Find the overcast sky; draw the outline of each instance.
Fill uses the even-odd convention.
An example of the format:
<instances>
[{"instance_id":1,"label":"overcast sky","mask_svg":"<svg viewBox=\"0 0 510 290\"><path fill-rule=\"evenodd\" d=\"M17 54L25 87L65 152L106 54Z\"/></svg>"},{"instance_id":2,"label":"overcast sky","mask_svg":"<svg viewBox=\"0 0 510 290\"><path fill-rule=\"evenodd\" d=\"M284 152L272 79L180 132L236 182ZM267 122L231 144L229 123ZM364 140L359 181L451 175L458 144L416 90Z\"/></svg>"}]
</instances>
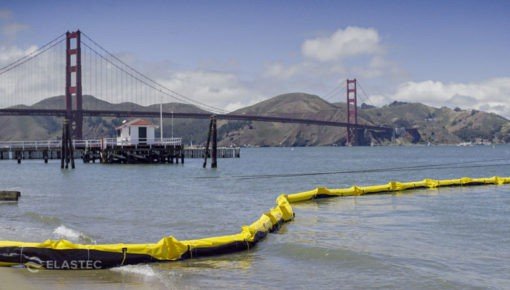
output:
<instances>
[{"instance_id":1,"label":"overcast sky","mask_svg":"<svg viewBox=\"0 0 510 290\"><path fill-rule=\"evenodd\" d=\"M0 4L0 64L5 64L33 48L42 45L67 30L81 29L108 50L122 57L143 72L176 91L209 104L229 110L254 103L281 93L304 92L318 95L332 101L345 101L343 84L346 78L358 78L368 96L368 102L377 105L386 104L394 100L420 102L438 107L443 106L470 108L492 111L510 117L510 1L239 1L16 1L2 0Z\"/></svg>"}]
</instances>

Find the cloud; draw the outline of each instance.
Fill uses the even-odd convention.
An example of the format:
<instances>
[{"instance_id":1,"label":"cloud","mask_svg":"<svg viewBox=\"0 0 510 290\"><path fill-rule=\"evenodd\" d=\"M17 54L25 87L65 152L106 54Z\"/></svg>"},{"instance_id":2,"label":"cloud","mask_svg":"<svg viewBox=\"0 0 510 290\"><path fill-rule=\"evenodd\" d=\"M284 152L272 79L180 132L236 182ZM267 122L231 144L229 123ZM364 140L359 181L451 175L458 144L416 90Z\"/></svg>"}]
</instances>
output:
<instances>
[{"instance_id":1,"label":"cloud","mask_svg":"<svg viewBox=\"0 0 510 290\"><path fill-rule=\"evenodd\" d=\"M185 71L177 71L166 77L156 80L166 87L181 94L206 104L219 108L223 108L227 110L234 110L244 106L250 105L262 98L257 91L250 88L234 74L225 72L220 72L200 70L189 70Z\"/></svg>"},{"instance_id":2,"label":"cloud","mask_svg":"<svg viewBox=\"0 0 510 290\"><path fill-rule=\"evenodd\" d=\"M29 27L28 25L17 23L9 23L2 26L1 29L2 34L8 37L14 37L19 33L23 31L28 29Z\"/></svg>"},{"instance_id":3,"label":"cloud","mask_svg":"<svg viewBox=\"0 0 510 290\"><path fill-rule=\"evenodd\" d=\"M267 64L266 63L265 75L270 78L274 78L272 77L283 79L289 79L295 76L301 71L302 71L302 66L304 65L297 64L299 65L294 65L288 66L280 62L275 62Z\"/></svg>"},{"instance_id":4,"label":"cloud","mask_svg":"<svg viewBox=\"0 0 510 290\"><path fill-rule=\"evenodd\" d=\"M397 63L387 59L381 55L374 55L367 64L360 66L356 66L350 69L349 72L350 74L362 79L366 79L385 78L392 79L401 80L408 77L408 73L397 64Z\"/></svg>"},{"instance_id":5,"label":"cloud","mask_svg":"<svg viewBox=\"0 0 510 290\"><path fill-rule=\"evenodd\" d=\"M377 94L372 94L374 95L370 95L367 99L361 99L361 102L358 100L358 103L366 103L370 105L377 106L383 106L391 102L392 98L387 95ZM358 93L358 99L359 97L360 96Z\"/></svg>"},{"instance_id":6,"label":"cloud","mask_svg":"<svg viewBox=\"0 0 510 290\"><path fill-rule=\"evenodd\" d=\"M14 65L0 72L0 94L2 97L0 100L0 107L6 107L21 104L29 105L46 98L58 95L62 95L65 81L64 74L64 59L57 50L48 50L35 58L27 61L20 65ZM30 54L37 50L38 46L31 46L26 49L22 49L16 46L0 46L0 67L4 68L7 65L11 64L22 57Z\"/></svg>"},{"instance_id":7,"label":"cloud","mask_svg":"<svg viewBox=\"0 0 510 290\"><path fill-rule=\"evenodd\" d=\"M396 85L407 78L407 73L396 63L387 58L387 53L378 31L373 28L353 27L349 26L343 29L339 29L327 36L305 39L301 45L301 58L295 63L285 63L281 61L276 61L266 64L262 77L278 86L277 81L293 86L292 91L303 91L318 94L329 91L339 81L347 78L372 79L384 79L386 83Z\"/></svg>"},{"instance_id":8,"label":"cloud","mask_svg":"<svg viewBox=\"0 0 510 290\"><path fill-rule=\"evenodd\" d=\"M31 46L26 49L22 49L16 46L0 46L0 66L2 67L13 62L18 59L33 52L37 50L37 46Z\"/></svg>"},{"instance_id":9,"label":"cloud","mask_svg":"<svg viewBox=\"0 0 510 290\"><path fill-rule=\"evenodd\" d=\"M375 29L370 28L352 27L350 26L345 29L339 29L330 36L306 40L302 45L302 53L304 56L314 60L323 61L334 61L344 59L342 58L363 55L370 55L378 53L382 51L379 34Z\"/></svg>"},{"instance_id":10,"label":"cloud","mask_svg":"<svg viewBox=\"0 0 510 290\"><path fill-rule=\"evenodd\" d=\"M470 96L467 96L456 94L446 101L447 105L452 107L455 106L461 106L468 107L475 106L478 102L479 101L475 98Z\"/></svg>"},{"instance_id":11,"label":"cloud","mask_svg":"<svg viewBox=\"0 0 510 290\"><path fill-rule=\"evenodd\" d=\"M321 63L310 61L304 61L299 63L288 65L281 62L275 62L267 64L266 65L264 73L264 76L270 78L274 78L282 80L290 80L294 78L320 78L329 76L333 75L346 74L348 71L346 67L339 63L330 63L329 65L325 65Z\"/></svg>"},{"instance_id":12,"label":"cloud","mask_svg":"<svg viewBox=\"0 0 510 290\"><path fill-rule=\"evenodd\" d=\"M420 102L436 107L441 106L447 106L451 107L458 106L462 108L485 110L510 117L510 108L508 105L508 99L510 96L510 77L504 77L500 78L494 78L479 82L463 83L446 83L439 81L433 81L431 80L419 82L405 82L398 87L394 96L394 99L403 101Z\"/></svg>"}]
</instances>

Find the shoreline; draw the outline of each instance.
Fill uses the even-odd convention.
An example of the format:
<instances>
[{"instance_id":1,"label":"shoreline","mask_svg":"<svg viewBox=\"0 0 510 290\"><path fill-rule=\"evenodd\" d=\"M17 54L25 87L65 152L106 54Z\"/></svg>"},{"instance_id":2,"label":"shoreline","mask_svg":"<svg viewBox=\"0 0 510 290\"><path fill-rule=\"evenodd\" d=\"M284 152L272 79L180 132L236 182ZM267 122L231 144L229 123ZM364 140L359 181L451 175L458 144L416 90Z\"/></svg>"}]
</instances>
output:
<instances>
[{"instance_id":1,"label":"shoreline","mask_svg":"<svg viewBox=\"0 0 510 290\"><path fill-rule=\"evenodd\" d=\"M22 268L11 268L5 267L7 268L0 268L0 281L2 281L2 285L6 289L28 290L35 289L40 289L40 286L34 285L28 282L27 280L19 271L29 271Z\"/></svg>"}]
</instances>

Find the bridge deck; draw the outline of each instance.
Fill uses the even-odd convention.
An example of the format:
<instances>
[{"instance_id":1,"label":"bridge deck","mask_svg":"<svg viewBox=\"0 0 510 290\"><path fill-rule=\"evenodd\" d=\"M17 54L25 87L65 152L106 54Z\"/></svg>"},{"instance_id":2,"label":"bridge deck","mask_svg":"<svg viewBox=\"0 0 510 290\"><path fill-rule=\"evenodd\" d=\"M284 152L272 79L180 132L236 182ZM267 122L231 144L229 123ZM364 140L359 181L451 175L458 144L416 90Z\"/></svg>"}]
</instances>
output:
<instances>
[{"instance_id":1,"label":"bridge deck","mask_svg":"<svg viewBox=\"0 0 510 290\"><path fill-rule=\"evenodd\" d=\"M292 117L272 116L242 115L238 114L215 114L217 119L225 120L248 121L270 122L317 125L327 126L356 128L373 130L378 131L393 131L391 127L367 125L361 124L351 124L344 122L297 118ZM83 116L125 117L137 117L160 118L160 111L125 111L103 110L82 110ZM23 116L27 115L42 116L56 116L63 117L67 114L65 110L51 109L8 109L0 109L0 115L8 115ZM208 119L214 114L208 113L180 113L162 112L163 118L177 118L200 119Z\"/></svg>"}]
</instances>

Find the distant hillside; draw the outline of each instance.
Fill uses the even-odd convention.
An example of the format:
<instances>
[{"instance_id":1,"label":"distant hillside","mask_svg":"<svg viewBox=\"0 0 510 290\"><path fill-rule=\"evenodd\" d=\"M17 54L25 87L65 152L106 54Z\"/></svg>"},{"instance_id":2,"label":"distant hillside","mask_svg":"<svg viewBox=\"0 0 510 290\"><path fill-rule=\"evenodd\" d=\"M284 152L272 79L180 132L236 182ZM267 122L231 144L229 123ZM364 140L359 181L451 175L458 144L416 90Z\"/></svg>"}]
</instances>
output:
<instances>
[{"instance_id":1,"label":"distant hillside","mask_svg":"<svg viewBox=\"0 0 510 290\"><path fill-rule=\"evenodd\" d=\"M434 144L453 144L465 141L473 141L477 138L487 139L497 143L503 143L510 142L510 121L498 115L479 111L431 107L418 103L395 102L380 108L363 105L358 109L358 122L362 124L394 127L417 128L421 138L422 143L430 142ZM225 122L222 133L222 144L227 145L231 144L261 146L298 146L341 145L345 144L345 129L341 128L256 122L235 123ZM238 110L236 114L253 114L287 116L305 118L318 118L322 120L341 121L346 121L346 103L329 103L317 96L303 93L292 93L277 96L249 107ZM372 134L365 135L368 144L387 144L394 142L401 144L410 143L413 138L406 136L392 140Z\"/></svg>"},{"instance_id":2,"label":"distant hillside","mask_svg":"<svg viewBox=\"0 0 510 290\"><path fill-rule=\"evenodd\" d=\"M223 122L224 126L219 130L222 135L222 140L220 144L225 145L235 144L239 145L268 146L313 146L339 144L344 143L345 128L323 127L312 125L286 124L276 123L254 122L235 123L231 122ZM232 113L241 114L272 115L327 120L345 120L345 111L332 104L325 101L317 96L301 93L291 93L277 96L254 105L238 110Z\"/></svg>"},{"instance_id":3,"label":"distant hillside","mask_svg":"<svg viewBox=\"0 0 510 290\"><path fill-rule=\"evenodd\" d=\"M478 138L488 139L497 143L510 142L510 121L498 115L479 111L431 107L417 103L395 102L380 108L363 105L358 109L358 119L360 124L379 125L395 127L418 128L422 143L430 142L434 144L443 143L453 144L465 141L472 141ZM236 145L241 146L308 146L345 145L345 129L311 125L301 125L244 121L219 121L219 143L224 146ZM338 121L346 121L346 107L344 103L329 103L317 96L303 93L291 93L277 96L248 107L237 110L234 114L250 114L294 117ZM61 119L53 117L4 116L0 118L0 140L39 140L59 138L61 134ZM185 143L201 144L205 142L209 120L174 119L173 135L183 137ZM84 120L84 138L94 138L111 137L115 135L114 128L123 121L117 118L91 117ZM131 103L112 104L90 96L84 96L83 108L90 109L133 110L159 110L159 105L143 106ZM407 134L391 141L389 136L383 136L367 132L364 136L368 144L388 144L392 142L400 144L412 143L413 138ZM202 113L207 112L191 105L176 103L163 104L163 110L167 112L193 112ZM63 96L56 96L30 106L34 108L64 108ZM164 125L165 136L171 136L172 120L165 118ZM159 124L159 120L155 118L154 123Z\"/></svg>"},{"instance_id":4,"label":"distant hillside","mask_svg":"<svg viewBox=\"0 0 510 290\"><path fill-rule=\"evenodd\" d=\"M0 116L0 140L40 140L60 138L62 133L62 118L38 116L36 117L24 116ZM120 125L124 119L101 117L88 117L84 119L83 134L85 139L91 139L115 136L115 127ZM206 139L207 135L206 129L208 125L208 120L180 119L174 119L174 136L185 136L185 142L201 143ZM160 105L145 106L129 103L114 104L100 100L92 96L83 96L83 109L125 110L158 111ZM46 99L31 106L32 108L45 109L64 109L64 96L59 96ZM189 112L202 113L206 112L192 105L176 103L163 104L163 111L168 112ZM165 136L170 136L172 129L172 120L164 119L164 132ZM156 119L152 122L159 124L159 119ZM159 128L156 133L159 134Z\"/></svg>"},{"instance_id":5,"label":"distant hillside","mask_svg":"<svg viewBox=\"0 0 510 290\"><path fill-rule=\"evenodd\" d=\"M396 102L379 108L371 108L362 110L364 118L370 122L401 127L418 127L423 140L432 143L443 143L447 144L456 143L464 141L473 141L477 138L487 139L497 143L505 143L510 141L509 128L510 124L509 120L496 114L473 110L451 109L446 107L438 108L431 107L418 103L410 103Z\"/></svg>"}]
</instances>

